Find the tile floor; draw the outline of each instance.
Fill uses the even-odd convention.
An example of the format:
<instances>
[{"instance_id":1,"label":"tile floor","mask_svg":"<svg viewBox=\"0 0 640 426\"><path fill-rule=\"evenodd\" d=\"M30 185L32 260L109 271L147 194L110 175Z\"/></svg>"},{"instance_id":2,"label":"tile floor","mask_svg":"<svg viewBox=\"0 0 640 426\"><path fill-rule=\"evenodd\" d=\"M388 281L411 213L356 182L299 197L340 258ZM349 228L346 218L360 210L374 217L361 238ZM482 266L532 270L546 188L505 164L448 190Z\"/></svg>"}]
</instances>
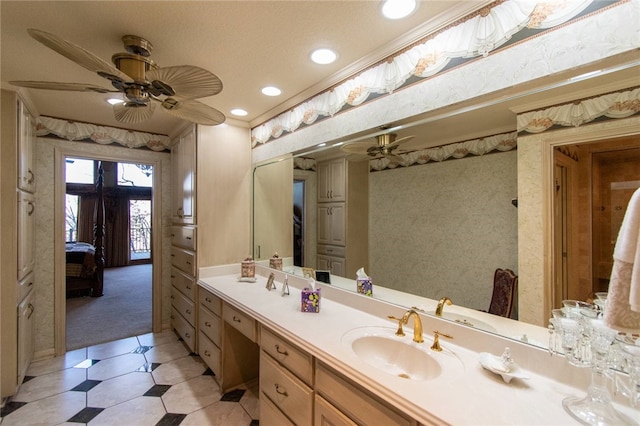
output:
<instances>
[{"instance_id":1,"label":"tile floor","mask_svg":"<svg viewBox=\"0 0 640 426\"><path fill-rule=\"evenodd\" d=\"M197 355L192 354L173 331L138 336L68 352L65 356L33 362L19 391L2 409L0 424L4 426L15 425L139 425L198 425L251 426L259 424L257 385L234 390L222 395L211 371Z\"/></svg>"}]
</instances>

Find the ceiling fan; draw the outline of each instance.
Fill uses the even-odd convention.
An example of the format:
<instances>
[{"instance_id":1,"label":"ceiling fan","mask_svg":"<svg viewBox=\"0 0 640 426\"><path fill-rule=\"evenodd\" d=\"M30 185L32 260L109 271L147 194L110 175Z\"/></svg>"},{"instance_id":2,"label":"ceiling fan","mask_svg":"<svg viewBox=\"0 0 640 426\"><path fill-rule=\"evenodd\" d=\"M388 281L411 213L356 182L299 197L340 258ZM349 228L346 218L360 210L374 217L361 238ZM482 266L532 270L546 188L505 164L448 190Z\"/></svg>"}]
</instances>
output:
<instances>
[{"instance_id":1,"label":"ceiling fan","mask_svg":"<svg viewBox=\"0 0 640 426\"><path fill-rule=\"evenodd\" d=\"M379 158L387 158L397 165L401 163L405 160L397 154L405 152L406 151L399 150L400 145L407 142L416 136L408 136L398 139L396 133L388 133L378 135L377 134L375 142L368 141L354 142L341 146L341 150L347 153L371 157L370 159Z\"/></svg>"},{"instance_id":2,"label":"ceiling fan","mask_svg":"<svg viewBox=\"0 0 640 426\"><path fill-rule=\"evenodd\" d=\"M114 88L106 88L92 84L30 81L11 81L10 84L21 87L54 90L103 93L122 92L124 102L114 105L114 117L121 123L139 123L152 117L158 102L162 111L179 118L203 125L215 125L223 123L226 118L223 113L194 99L211 96L220 93L223 87L221 80L214 74L200 67L188 65L173 66L161 68L149 57L153 48L150 42L138 36L126 35L122 37L126 52L117 53L112 56L112 65L83 48L52 34L36 29L27 29L29 35L41 43L85 68L109 80Z\"/></svg>"}]
</instances>

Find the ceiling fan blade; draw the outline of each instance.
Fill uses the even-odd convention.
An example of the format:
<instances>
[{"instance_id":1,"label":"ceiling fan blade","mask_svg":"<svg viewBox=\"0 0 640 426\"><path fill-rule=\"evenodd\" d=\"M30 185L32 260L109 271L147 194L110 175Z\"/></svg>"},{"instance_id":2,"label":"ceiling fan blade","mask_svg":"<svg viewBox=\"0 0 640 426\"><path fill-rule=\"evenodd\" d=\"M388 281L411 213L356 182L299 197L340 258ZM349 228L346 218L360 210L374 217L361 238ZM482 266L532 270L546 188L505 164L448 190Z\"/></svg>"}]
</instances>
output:
<instances>
[{"instance_id":1,"label":"ceiling fan blade","mask_svg":"<svg viewBox=\"0 0 640 426\"><path fill-rule=\"evenodd\" d=\"M368 155L368 150L373 146L369 143L361 143L356 142L344 145L339 148L344 152L352 154Z\"/></svg>"},{"instance_id":2,"label":"ceiling fan blade","mask_svg":"<svg viewBox=\"0 0 640 426\"><path fill-rule=\"evenodd\" d=\"M147 79L151 82L152 86L166 96L178 96L183 99L192 99L206 97L218 94L222 91L223 85L221 80L214 74L209 71L199 67L187 65L182 65L149 70L146 74ZM169 91L165 92L166 86L168 86Z\"/></svg>"},{"instance_id":3,"label":"ceiling fan blade","mask_svg":"<svg viewBox=\"0 0 640 426\"><path fill-rule=\"evenodd\" d=\"M111 80L115 79L127 82L133 82L133 80L126 74L119 70L114 66L105 61L83 48L52 34L36 29L27 29L28 33L36 40L55 51L73 61L79 65L102 76Z\"/></svg>"},{"instance_id":4,"label":"ceiling fan blade","mask_svg":"<svg viewBox=\"0 0 640 426\"><path fill-rule=\"evenodd\" d=\"M155 104L150 103L144 104L140 104L132 102L127 102L125 103L117 104L113 106L114 115L117 121L132 124L142 122L150 118L153 114L155 110Z\"/></svg>"},{"instance_id":5,"label":"ceiling fan blade","mask_svg":"<svg viewBox=\"0 0 640 426\"><path fill-rule=\"evenodd\" d=\"M104 93L119 92L116 90L110 90L100 86L90 84L74 83L53 82L31 81L9 81L10 84L20 87L40 89L51 90L67 91L90 92Z\"/></svg>"},{"instance_id":6,"label":"ceiling fan blade","mask_svg":"<svg viewBox=\"0 0 640 426\"><path fill-rule=\"evenodd\" d=\"M221 112L209 106L194 100L179 100L175 98L168 98L161 102L161 107L164 112L182 119L203 125L217 125L223 123L226 119L225 115Z\"/></svg>"}]
</instances>

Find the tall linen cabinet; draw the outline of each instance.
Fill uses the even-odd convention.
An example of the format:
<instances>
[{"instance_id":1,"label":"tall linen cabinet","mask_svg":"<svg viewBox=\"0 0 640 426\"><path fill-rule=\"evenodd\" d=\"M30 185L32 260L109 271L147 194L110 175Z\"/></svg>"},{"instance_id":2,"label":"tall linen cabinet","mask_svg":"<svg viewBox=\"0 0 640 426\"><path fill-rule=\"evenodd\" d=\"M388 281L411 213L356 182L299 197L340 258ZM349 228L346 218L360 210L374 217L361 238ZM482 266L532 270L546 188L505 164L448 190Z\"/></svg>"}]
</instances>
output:
<instances>
[{"instance_id":1,"label":"tall linen cabinet","mask_svg":"<svg viewBox=\"0 0 640 426\"><path fill-rule=\"evenodd\" d=\"M35 120L24 103L15 92L2 90L1 94L2 110L2 121L0 155L2 166L0 170L0 224L0 306L0 368L1 380L0 385L2 398L14 395L22 382L33 355L33 333L35 306L34 272L35 258L35 181L34 168Z\"/></svg>"},{"instance_id":2,"label":"tall linen cabinet","mask_svg":"<svg viewBox=\"0 0 640 426\"><path fill-rule=\"evenodd\" d=\"M171 327L181 336L192 351L199 352L199 318L197 281L199 268L239 262L251 253L250 230L251 186L251 153L249 128L239 127L227 124L216 126L190 125L182 131L172 146L172 172L171 263ZM209 347L214 342L206 342L205 346Z\"/></svg>"}]
</instances>

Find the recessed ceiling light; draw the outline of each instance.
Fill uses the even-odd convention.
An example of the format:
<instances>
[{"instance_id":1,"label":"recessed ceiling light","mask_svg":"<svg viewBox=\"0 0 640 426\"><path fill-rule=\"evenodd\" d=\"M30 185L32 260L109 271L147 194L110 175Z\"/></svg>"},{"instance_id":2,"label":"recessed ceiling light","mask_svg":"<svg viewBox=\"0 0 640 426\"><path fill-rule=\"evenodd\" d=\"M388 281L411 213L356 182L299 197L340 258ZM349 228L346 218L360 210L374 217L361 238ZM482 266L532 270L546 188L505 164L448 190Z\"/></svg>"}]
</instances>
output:
<instances>
[{"instance_id":1,"label":"recessed ceiling light","mask_svg":"<svg viewBox=\"0 0 640 426\"><path fill-rule=\"evenodd\" d=\"M400 19L408 16L416 10L417 6L416 0L384 0L381 5L381 12L386 18L391 19Z\"/></svg>"},{"instance_id":2,"label":"recessed ceiling light","mask_svg":"<svg viewBox=\"0 0 640 426\"><path fill-rule=\"evenodd\" d=\"M235 109L230 110L231 114L238 116L244 116L248 115L248 112L244 110L239 108L235 108Z\"/></svg>"},{"instance_id":3,"label":"recessed ceiling light","mask_svg":"<svg viewBox=\"0 0 640 426\"><path fill-rule=\"evenodd\" d=\"M268 96L277 96L281 94L281 90L275 87L271 86L268 86L261 89L262 93Z\"/></svg>"},{"instance_id":4,"label":"recessed ceiling light","mask_svg":"<svg viewBox=\"0 0 640 426\"><path fill-rule=\"evenodd\" d=\"M337 55L334 51L325 48L321 48L316 50L311 53L311 58L313 62L320 64L329 64L333 62L337 59Z\"/></svg>"},{"instance_id":5,"label":"recessed ceiling light","mask_svg":"<svg viewBox=\"0 0 640 426\"><path fill-rule=\"evenodd\" d=\"M120 104L125 102L120 98L109 98L105 100L107 101L106 102L112 105Z\"/></svg>"}]
</instances>

